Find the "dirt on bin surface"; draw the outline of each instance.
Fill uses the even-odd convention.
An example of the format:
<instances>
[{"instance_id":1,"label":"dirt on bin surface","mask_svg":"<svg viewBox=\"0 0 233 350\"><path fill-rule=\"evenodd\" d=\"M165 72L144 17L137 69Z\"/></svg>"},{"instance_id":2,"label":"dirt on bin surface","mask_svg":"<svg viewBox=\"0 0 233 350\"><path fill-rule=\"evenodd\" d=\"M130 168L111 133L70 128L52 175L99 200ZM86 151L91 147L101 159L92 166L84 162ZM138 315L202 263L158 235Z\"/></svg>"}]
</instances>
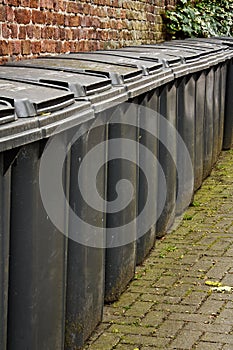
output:
<instances>
[{"instance_id":1,"label":"dirt on bin surface","mask_svg":"<svg viewBox=\"0 0 233 350\"><path fill-rule=\"evenodd\" d=\"M160 349L233 350L233 149L222 153L216 166L195 196L193 204L186 212L178 228L157 243L155 248L143 264L137 268L135 279L130 284L127 289L121 296L119 301L105 307L103 321L89 340L85 349L94 350L145 350Z\"/></svg>"}]
</instances>

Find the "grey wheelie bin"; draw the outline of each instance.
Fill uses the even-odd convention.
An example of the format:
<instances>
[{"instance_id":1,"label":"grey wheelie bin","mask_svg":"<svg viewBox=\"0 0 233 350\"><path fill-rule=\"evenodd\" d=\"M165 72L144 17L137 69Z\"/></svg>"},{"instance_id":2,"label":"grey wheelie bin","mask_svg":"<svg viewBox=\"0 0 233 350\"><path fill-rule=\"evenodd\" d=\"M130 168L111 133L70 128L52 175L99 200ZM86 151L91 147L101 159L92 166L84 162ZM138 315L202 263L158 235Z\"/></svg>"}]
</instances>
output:
<instances>
[{"instance_id":1,"label":"grey wheelie bin","mask_svg":"<svg viewBox=\"0 0 233 350\"><path fill-rule=\"evenodd\" d=\"M100 60L106 62L111 62L123 64L132 64L143 69L143 74L148 76L148 82L153 77L153 84L149 83L148 88L144 82L141 85L145 92L136 97L131 97L130 102L138 104L139 125L139 133L138 137L140 145L144 146L157 156L158 150L157 140L153 135L153 131L151 130L152 134L148 133L147 128L150 124L150 120L153 116L150 111L157 113L160 111L160 101L163 100L162 104L164 109L163 112L166 113L170 99L166 100L164 90L169 95L174 96L174 90L172 91L170 82L174 80L174 76L169 68L165 66L163 62L160 62L145 60L136 55L130 54L127 55L119 50L108 51L84 54L72 54L67 56L87 58L95 60ZM138 198L136 198L137 210L137 218L141 214L148 198L148 191L150 191L150 196L153 192L155 200L151 204L150 208L144 215L150 218L156 215L157 209L162 210L156 206L163 202L164 193L161 194L158 190L157 175L157 171L155 168L155 180L150 188L147 188L147 180L139 166L138 173ZM155 241L155 221L147 232L141 236L140 232L144 229L140 226L144 225L139 218L137 230L138 234L136 252L136 263L140 264L153 246ZM139 147L139 158L138 156L139 165L146 157L146 151L144 147ZM158 130L159 126L158 118L154 118L154 122L153 127ZM143 166L148 172L151 165L148 161ZM114 215L114 225L120 220ZM176 99L172 99L170 107L176 103ZM129 138L130 131L128 130L126 134ZM113 276L117 274L117 266ZM131 90L128 87L128 91L132 94ZM117 290L122 290L118 285ZM120 284L122 284L121 280L119 279ZM115 268L111 265L111 269ZM131 215L127 214L128 218ZM106 267L108 270L108 263Z\"/></svg>"},{"instance_id":2,"label":"grey wheelie bin","mask_svg":"<svg viewBox=\"0 0 233 350\"><path fill-rule=\"evenodd\" d=\"M224 72L225 61L228 54L226 48L222 45L209 45L208 43L204 43L199 48L199 44L188 40L182 41L174 41L162 43L159 47L174 50L183 55L183 52L195 52L201 57L206 59L209 63L209 70L203 68L203 71L198 73L200 76L195 75L196 83L196 117L203 115L205 106L204 130L203 131L204 138L202 144L204 141L204 156L203 177L205 178L210 172L219 152L222 132L221 131L222 119L220 113L220 103L224 97L224 90L220 90L220 82L224 80L224 74L219 74ZM195 136L196 146L195 166L194 189L200 187L202 181L201 172L201 161L200 154L202 153L199 141ZM196 135L198 135L203 128L201 123L196 123ZM203 91L204 85L204 79L205 77L206 89L206 96L205 103L203 103L203 99L204 95ZM214 134L219 136L214 139ZM216 138L220 140L220 142L216 142ZM215 104L211 102L215 100ZM196 173L199 168L198 174Z\"/></svg>"},{"instance_id":3,"label":"grey wheelie bin","mask_svg":"<svg viewBox=\"0 0 233 350\"><path fill-rule=\"evenodd\" d=\"M73 59L57 57L20 62L23 66L37 67L75 73L82 72L86 69L90 73L99 73L100 77L111 78L112 84L116 86L127 84L127 86L133 85L136 91L141 92L142 69L138 69L137 66L130 67L126 65L122 66L110 64L105 64L101 62L93 62L85 60L80 61L73 58ZM106 253L105 266L106 270L105 277L105 300L109 301L117 298L128 283L133 277L135 269L136 260L135 256L136 246L135 242L136 238L136 225L131 234L131 243L118 247L106 249ZM112 161L107 167L108 178L107 185L107 195L109 196L111 191L116 185L112 174L118 173L120 178L125 176L125 170L120 167L118 161L114 165ZM120 123L112 126L110 122L112 110L101 110L101 117L107 118L108 130L107 132L113 139L116 132L116 139L123 128ZM130 163L131 171L131 181L134 187L136 187L136 157L134 164ZM131 209L136 215L136 198L132 199ZM106 224L110 226L114 216L107 215ZM68 347L72 338L68 333L69 340L67 344ZM108 149L108 154L112 154L111 145ZM137 152L135 143L135 156ZM128 93L125 98L128 99ZM118 286L119 290L114 287ZM123 268L126 264L127 268ZM122 217L125 218L123 213Z\"/></svg>"},{"instance_id":4,"label":"grey wheelie bin","mask_svg":"<svg viewBox=\"0 0 233 350\"><path fill-rule=\"evenodd\" d=\"M9 272L7 349L64 349L66 277L67 253L68 220L65 210L59 220L63 227L63 234L52 224L42 202L39 185L39 170L41 157L46 141L59 125L62 124L62 131L84 120L93 118L93 113L88 102L74 103L73 93L66 91L40 85L10 81L1 79L1 100L9 102L15 107L15 113L19 119L9 124L10 132L5 125L1 130L3 155L7 161L5 168L11 170L10 179L11 192L10 201L10 255ZM64 182L69 184L69 169L65 168ZM63 138L63 132L59 137Z\"/></svg>"},{"instance_id":5,"label":"grey wheelie bin","mask_svg":"<svg viewBox=\"0 0 233 350\"><path fill-rule=\"evenodd\" d=\"M216 70L215 68L214 95L214 108L215 112L214 135L214 144L213 148L214 150L213 159L213 163L216 162L217 158L223 147L225 116L227 111L225 107L227 89L227 75L228 67L230 63L232 57L233 41L232 43L222 40L215 38L202 38L200 39L188 39L187 42L194 43L198 45L198 47L202 48L203 43L206 44L211 45L210 48L212 49L219 46L223 49L223 45L226 45L226 49L222 51L225 53L225 59L220 61ZM229 49L231 45L231 51ZM219 116L217 121L217 116Z\"/></svg>"},{"instance_id":6,"label":"grey wheelie bin","mask_svg":"<svg viewBox=\"0 0 233 350\"><path fill-rule=\"evenodd\" d=\"M65 349L81 348L96 326L101 321L104 299L104 280L105 266L104 261L105 257L104 242L96 242L96 246L89 242L85 243L80 237L84 235L90 235L88 228L88 224L97 225L105 232L105 208L99 208L99 211L95 210L91 210L91 203L86 203L80 192L80 185L81 185L85 193L89 190L88 172L85 176L84 180L81 184L78 181L78 174L83 173L85 168L80 167L81 162L92 148L102 142L106 142L107 132L105 124L106 114L109 114L109 108L118 105L127 100L128 96L123 87L112 87L110 80L104 76L89 73L89 74L65 72L58 71L50 69L42 69L30 67L19 67L14 66L8 66L0 67L0 76L7 76L12 79L39 82L45 86L54 86L69 90L73 92L76 100L80 101L83 100L90 101L96 113L96 120L102 119L102 125L92 128L93 124L92 120L85 124L86 131L82 137L73 144L70 153L70 189L69 202L71 207L75 214L83 220L87 222L87 228L84 224L81 235L76 223L70 215L69 228L67 278L66 303L66 322ZM104 165L98 175L98 191L104 199L106 189L105 168ZM98 161L104 164L106 161L106 150L98 155ZM93 162L95 165L95 158Z\"/></svg>"},{"instance_id":7,"label":"grey wheelie bin","mask_svg":"<svg viewBox=\"0 0 233 350\"><path fill-rule=\"evenodd\" d=\"M49 58L33 60L30 62L22 62L20 64L66 71L73 72L87 71L89 73L97 73L101 76L106 76L110 78L114 86L123 86L131 102L137 102L137 97L150 90L152 90L157 86L158 82L154 80L154 75L144 71L141 60L137 63L119 63L119 59L114 63L104 63L102 57L96 62L92 56L92 59L81 59L79 55L65 55L65 57ZM108 214L106 220L107 228L108 249L106 249L106 261L105 300L108 302L116 299L132 278L134 274L135 264L136 260L135 256L136 250L136 223L131 232L131 242L125 245L117 246L117 236L113 237L110 236L111 228L117 224L114 215ZM107 191L110 202L114 200L116 181L125 177L131 182L134 188L136 188L137 182L137 169L136 165L138 155L137 142L135 142L135 148L132 152L135 161L128 164L130 169L126 170L126 163L118 161L110 161L107 170L108 174ZM111 112L108 121L108 132L110 139L116 139L125 136L136 140L137 128L131 128L129 133L125 131L130 128L124 125L111 122ZM148 62L148 68L154 67L154 72L158 73L159 79L166 79L162 70L162 64ZM136 191L132 201L129 207L131 217L136 216L137 208ZM119 112L120 120L127 120L127 107L119 107ZM121 225L128 223L124 210L118 216ZM110 158L114 151L109 141L108 153ZM110 248L112 239L115 243L115 247ZM138 118L138 114L134 117Z\"/></svg>"},{"instance_id":8,"label":"grey wheelie bin","mask_svg":"<svg viewBox=\"0 0 233 350\"><path fill-rule=\"evenodd\" d=\"M226 76L226 85L225 83L224 74L222 77L221 91L225 92L225 96L222 92L221 113L222 115L224 112L224 130L222 140L220 138L219 148L227 149L231 148L233 140L233 119L232 108L231 104L233 92L233 77L232 79L233 73L233 56L232 58L233 50L233 39L230 37L221 37L213 37L206 39L200 39L210 43L215 43L223 45L228 45L231 52L229 54L229 59L227 62L227 68L223 72ZM223 107L225 102L225 108ZM220 128L223 126L221 124Z\"/></svg>"},{"instance_id":9,"label":"grey wheelie bin","mask_svg":"<svg viewBox=\"0 0 233 350\"><path fill-rule=\"evenodd\" d=\"M143 94L133 101L137 103L139 107L139 143L149 149L155 155L157 155L157 140L153 136L154 132L151 134L146 131L146 121L152 118L151 110L155 113L162 113L174 123L176 116L172 119L172 110L174 111L173 115L174 117L176 102L176 94L173 82L174 76L169 68L161 61L163 65L163 73L154 75L154 80L156 83L157 88ZM148 74L152 74L155 70L155 59L150 61L147 57L141 57L135 52L129 52L118 50L110 50L108 51L99 51L95 53L89 53L89 56L94 58L98 57L107 62L119 62L136 63L139 67L143 65L144 69ZM148 191L155 194L157 200L152 203L147 215L152 216L154 211L162 212L161 206L163 202L164 193L158 192L158 187L163 185L154 180L153 188L147 188L147 181L144 173L139 170L138 183L138 208L137 215L139 216L144 207L148 197ZM145 234L137 239L137 248L136 258L137 265L141 263L154 245L155 239L155 225L152 225L149 231ZM165 147L161 143L160 152L161 152L160 161L165 164L165 159L169 157ZM144 148L140 146L139 155L139 162L146 158L146 152ZM168 182L169 191L167 194L168 198L173 192L175 198L175 187L172 193L172 184ZM158 118L154 118L154 128L159 128L159 123ZM171 172L171 166L168 170L163 167L168 178L168 172ZM151 165L145 162L144 167L148 168L148 172ZM180 58L172 57L175 62L180 62ZM71 57L83 57L83 54L78 54ZM170 208L167 208L167 219L168 219ZM159 176L157 181L162 180ZM138 226L138 231L142 230ZM175 168L173 176L175 177Z\"/></svg>"},{"instance_id":10,"label":"grey wheelie bin","mask_svg":"<svg viewBox=\"0 0 233 350\"><path fill-rule=\"evenodd\" d=\"M8 296L8 282L9 274L8 276L9 262L9 247L10 237L9 233L10 217L10 185L11 165L6 158L6 153L4 154L1 150L0 155L0 191L1 195L0 206L0 228L1 226L0 235L0 250L1 254L0 263L0 284L1 288L0 295L0 348L4 350L6 349L7 339L7 318ZM5 124L7 124L8 130L11 130L11 122L14 122L16 118L13 106L9 102L5 101L0 101L0 128Z\"/></svg>"},{"instance_id":11,"label":"grey wheelie bin","mask_svg":"<svg viewBox=\"0 0 233 350\"><path fill-rule=\"evenodd\" d=\"M212 101L210 106L207 99L206 103L205 123L205 137L204 141L205 149L204 171L203 172L204 178L209 175L213 165L216 161L220 151L223 135L223 120L225 92L225 88L224 84L226 77L226 68L229 51L226 46L215 43L211 44L202 40L189 39L187 40L166 42L164 45L171 47L179 47L183 50L193 48L206 56L210 64L210 68L209 73L206 77L206 82L212 91L212 96L213 104ZM212 113L212 122L208 121L208 117L210 108ZM207 93L210 94L209 87ZM209 133L210 127L211 125L211 133Z\"/></svg>"},{"instance_id":12,"label":"grey wheelie bin","mask_svg":"<svg viewBox=\"0 0 233 350\"><path fill-rule=\"evenodd\" d=\"M191 97L195 95L195 84L194 73L201 71L204 65L208 65L204 59L200 60L200 56L194 52L178 52L174 50L170 50L156 45L146 45L142 47L127 47L121 51L135 51L145 59L152 60L166 61L168 66L170 66L176 78L173 84L173 96L177 96L177 108L174 108L175 104L175 99L165 93L165 101L172 101L167 111L163 110L167 103L161 103L161 114L165 116L175 114L172 122L175 127L177 127L188 149L193 165L195 157L195 147L194 143L195 137L195 99ZM189 193L190 179L188 174L185 170L179 184L182 193L181 200L175 206L176 196L176 186L173 185L176 180L176 176L174 162L169 158L169 154L166 158L163 153L163 146L160 145L161 151L160 158L160 162L164 163L164 167L167 167L167 177L170 178L171 184L169 188L170 195L167 199L167 210L158 222L157 231L157 236L162 236L173 222L175 214L175 209L177 215L181 214L191 199L185 196ZM186 168L188 163L184 165L184 157L178 151L177 160L179 168ZM171 208L173 208L173 214L170 213ZM173 165L174 172L171 171ZM169 223L168 218L171 218Z\"/></svg>"}]
</instances>

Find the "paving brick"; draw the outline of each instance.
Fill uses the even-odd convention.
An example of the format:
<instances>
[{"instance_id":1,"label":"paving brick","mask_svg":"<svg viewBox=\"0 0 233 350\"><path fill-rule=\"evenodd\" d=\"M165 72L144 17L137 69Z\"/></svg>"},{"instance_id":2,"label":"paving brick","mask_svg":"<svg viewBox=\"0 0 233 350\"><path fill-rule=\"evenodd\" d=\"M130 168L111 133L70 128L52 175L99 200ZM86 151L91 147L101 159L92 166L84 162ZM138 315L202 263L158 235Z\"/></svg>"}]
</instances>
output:
<instances>
[{"instance_id":1,"label":"paving brick","mask_svg":"<svg viewBox=\"0 0 233 350\"><path fill-rule=\"evenodd\" d=\"M214 343L214 344L210 342L204 342L200 341L198 345L193 348L196 350L219 350L222 349L223 344L219 343ZM213 347L214 345L214 349L213 348Z\"/></svg>"},{"instance_id":2,"label":"paving brick","mask_svg":"<svg viewBox=\"0 0 233 350\"><path fill-rule=\"evenodd\" d=\"M229 324L233 326L233 314L232 309L224 309L216 319L215 323L216 322L217 323Z\"/></svg>"},{"instance_id":3,"label":"paving brick","mask_svg":"<svg viewBox=\"0 0 233 350\"><path fill-rule=\"evenodd\" d=\"M202 292L198 292L192 291L190 294L183 298L182 303L182 304L191 305L195 305L196 307L197 308L207 297L206 293Z\"/></svg>"},{"instance_id":4,"label":"paving brick","mask_svg":"<svg viewBox=\"0 0 233 350\"><path fill-rule=\"evenodd\" d=\"M233 347L233 336L232 334L228 334L216 333L214 335L214 339L213 337L213 333L207 332L202 336L202 340L212 342L214 347L214 343L217 342L225 344L232 344L232 349Z\"/></svg>"},{"instance_id":5,"label":"paving brick","mask_svg":"<svg viewBox=\"0 0 233 350\"><path fill-rule=\"evenodd\" d=\"M159 337L163 336L170 337L174 337L177 332L183 327L185 323L182 321L172 320L165 320L159 327L157 330L156 335L161 336Z\"/></svg>"},{"instance_id":6,"label":"paving brick","mask_svg":"<svg viewBox=\"0 0 233 350\"><path fill-rule=\"evenodd\" d=\"M110 350L120 341L121 337L118 335L106 333L103 333L100 338L98 338L96 342L88 347L91 350Z\"/></svg>"},{"instance_id":7,"label":"paving brick","mask_svg":"<svg viewBox=\"0 0 233 350\"><path fill-rule=\"evenodd\" d=\"M201 337L202 333L203 332L197 331L191 331L181 330L181 331L175 340L171 343L171 348L172 346L175 350L177 348L186 349L190 350L197 340Z\"/></svg>"},{"instance_id":8,"label":"paving brick","mask_svg":"<svg viewBox=\"0 0 233 350\"><path fill-rule=\"evenodd\" d=\"M168 318L171 320L180 320L194 322L200 322L204 323L209 321L209 317L206 315L201 315L197 313L196 314L180 313L171 313Z\"/></svg>"},{"instance_id":9,"label":"paving brick","mask_svg":"<svg viewBox=\"0 0 233 350\"><path fill-rule=\"evenodd\" d=\"M107 332L114 333L128 334L145 335L150 336L148 335L153 335L154 331L155 333L155 328L153 327L144 327L139 324L140 325L117 325L115 324L108 328Z\"/></svg>"},{"instance_id":10,"label":"paving brick","mask_svg":"<svg viewBox=\"0 0 233 350\"><path fill-rule=\"evenodd\" d=\"M166 319L167 315L169 314L168 312L160 311L150 311L142 320L142 325L144 325L156 327L160 324L161 324L164 319Z\"/></svg>"},{"instance_id":11,"label":"paving brick","mask_svg":"<svg viewBox=\"0 0 233 350\"><path fill-rule=\"evenodd\" d=\"M169 339L156 337L151 337L136 335L126 335L121 341L122 343L129 344L134 344L137 346L148 345L152 347L155 345L156 346L162 346L167 347L165 346L169 343Z\"/></svg>"},{"instance_id":12,"label":"paving brick","mask_svg":"<svg viewBox=\"0 0 233 350\"><path fill-rule=\"evenodd\" d=\"M153 303L151 302L144 302L138 301L134 303L125 313L126 316L137 316L141 317L145 315L149 310L152 307Z\"/></svg>"},{"instance_id":13,"label":"paving brick","mask_svg":"<svg viewBox=\"0 0 233 350\"><path fill-rule=\"evenodd\" d=\"M215 324L201 323L191 322L187 322L184 327L185 330L192 330L205 332L220 333L230 333L232 329L232 326L227 324ZM214 334L213 337L214 339Z\"/></svg>"},{"instance_id":14,"label":"paving brick","mask_svg":"<svg viewBox=\"0 0 233 350\"><path fill-rule=\"evenodd\" d=\"M232 350L232 345L226 344L225 344L221 350Z\"/></svg>"},{"instance_id":15,"label":"paving brick","mask_svg":"<svg viewBox=\"0 0 233 350\"><path fill-rule=\"evenodd\" d=\"M198 310L199 313L202 314L215 314L219 313L220 310L224 304L224 301L212 300L207 299Z\"/></svg>"}]
</instances>

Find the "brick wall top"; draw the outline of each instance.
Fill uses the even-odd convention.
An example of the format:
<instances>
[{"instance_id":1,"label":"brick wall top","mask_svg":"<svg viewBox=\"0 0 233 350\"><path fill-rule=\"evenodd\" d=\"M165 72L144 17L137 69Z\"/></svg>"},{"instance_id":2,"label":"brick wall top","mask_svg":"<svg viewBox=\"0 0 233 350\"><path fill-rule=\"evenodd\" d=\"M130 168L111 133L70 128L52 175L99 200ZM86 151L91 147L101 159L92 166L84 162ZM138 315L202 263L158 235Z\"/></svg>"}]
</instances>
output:
<instances>
[{"instance_id":1,"label":"brick wall top","mask_svg":"<svg viewBox=\"0 0 233 350\"><path fill-rule=\"evenodd\" d=\"M163 40L164 34L162 18L165 8L165 0L82 0L78 1L56 0L0 0L0 61L2 61L32 57L39 55L61 53L72 51L75 52L120 47L124 45L128 45L144 43L152 43ZM174 0L166 0L169 4L173 5Z\"/></svg>"}]
</instances>

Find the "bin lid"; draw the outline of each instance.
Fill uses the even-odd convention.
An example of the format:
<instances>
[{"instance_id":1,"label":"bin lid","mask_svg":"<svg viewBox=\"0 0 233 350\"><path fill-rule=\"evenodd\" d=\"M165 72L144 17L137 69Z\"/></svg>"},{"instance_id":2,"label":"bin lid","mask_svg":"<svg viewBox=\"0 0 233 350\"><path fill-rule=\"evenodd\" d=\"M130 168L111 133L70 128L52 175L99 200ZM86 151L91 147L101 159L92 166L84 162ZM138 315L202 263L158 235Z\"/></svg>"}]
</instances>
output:
<instances>
[{"instance_id":1,"label":"bin lid","mask_svg":"<svg viewBox=\"0 0 233 350\"><path fill-rule=\"evenodd\" d=\"M127 52L135 51L139 55L145 57L149 60L158 60L163 62L167 66L171 68L176 78L192 73L199 71L203 69L203 67L209 67L209 63L204 56L201 60L201 56L200 53L190 49L190 51L176 49L167 47L163 47L155 45L142 45L144 46L129 47L119 50L124 52L129 49L131 50Z\"/></svg>"},{"instance_id":2,"label":"bin lid","mask_svg":"<svg viewBox=\"0 0 233 350\"><path fill-rule=\"evenodd\" d=\"M28 66L32 67L52 69L73 72L84 72L99 73L103 76L107 77L111 79L113 85L119 85L140 79L142 77L143 73L142 69L139 69L136 65L128 64L119 64L99 62L89 60L79 59L70 58L70 59L59 56L47 57L29 60L21 61L16 64L22 66Z\"/></svg>"},{"instance_id":3,"label":"bin lid","mask_svg":"<svg viewBox=\"0 0 233 350\"><path fill-rule=\"evenodd\" d=\"M167 41L158 45L165 47L172 47L176 48L178 47L182 47L182 50L189 49L194 49L198 54L198 52L202 54L202 55L209 54L215 54L220 53L226 50L227 49L226 45L224 45L212 44L207 42L201 41L203 42L195 41L190 41L186 39L187 40L177 40Z\"/></svg>"},{"instance_id":4,"label":"bin lid","mask_svg":"<svg viewBox=\"0 0 233 350\"><path fill-rule=\"evenodd\" d=\"M228 46L226 45L221 45L214 43L210 43L202 41L181 40L179 41L174 40L172 41L163 43L162 45L168 47L172 46L173 47L182 47L182 50L189 49L193 49L197 51L195 52L200 52L203 57L206 56L207 59L211 60L213 65L213 62L218 63L224 61L229 58L229 56L231 53Z\"/></svg>"},{"instance_id":5,"label":"bin lid","mask_svg":"<svg viewBox=\"0 0 233 350\"><path fill-rule=\"evenodd\" d=\"M233 48L233 38L229 38L229 37L225 39L224 37L212 37L208 38L189 38L185 40L188 42L196 42L200 43L201 46L203 42L206 43L218 45L225 45L231 48Z\"/></svg>"},{"instance_id":6,"label":"bin lid","mask_svg":"<svg viewBox=\"0 0 233 350\"><path fill-rule=\"evenodd\" d=\"M73 93L60 89L56 88L48 87L42 85L23 82L14 81L0 78L0 100L8 102L12 105L15 109L16 116L21 118L30 117L62 109L70 104L74 103L74 97Z\"/></svg>"},{"instance_id":7,"label":"bin lid","mask_svg":"<svg viewBox=\"0 0 233 350\"><path fill-rule=\"evenodd\" d=\"M60 57L67 58L82 59L90 61L99 62L119 64L127 65L131 65L140 69L143 71L144 75L152 74L155 73L162 68L162 64L161 63L157 63L150 61L143 60L143 58L138 57L134 57L119 55L116 50L112 50L110 51L102 51L83 53L72 53L63 55Z\"/></svg>"},{"instance_id":8,"label":"bin lid","mask_svg":"<svg viewBox=\"0 0 233 350\"><path fill-rule=\"evenodd\" d=\"M3 124L16 120L15 111L14 107L8 101L0 100L0 125Z\"/></svg>"},{"instance_id":9,"label":"bin lid","mask_svg":"<svg viewBox=\"0 0 233 350\"><path fill-rule=\"evenodd\" d=\"M147 60L150 59L155 61L156 62L162 62L166 61L170 63L168 64L171 66L177 65L182 63L182 61L181 56L174 55L169 53L167 49L160 50L159 48L157 49L154 47L149 48L142 46L130 46L132 47L128 47L122 48L117 50L117 52L127 55L131 54L136 56Z\"/></svg>"},{"instance_id":10,"label":"bin lid","mask_svg":"<svg viewBox=\"0 0 233 350\"><path fill-rule=\"evenodd\" d=\"M218 36L216 37L212 37L207 39L217 39L223 41L224 45L225 43L226 42L229 46L229 42L231 46L233 42L233 37L223 36Z\"/></svg>"},{"instance_id":11,"label":"bin lid","mask_svg":"<svg viewBox=\"0 0 233 350\"><path fill-rule=\"evenodd\" d=\"M105 91L111 88L111 80L106 77L102 77L98 75L85 73L87 74L78 73L64 72L46 69L35 68L31 67L25 67L17 66L17 62L15 65L7 66L0 66L0 78L5 78L22 81L32 81L47 84L52 86L59 87L69 90L74 93L74 97L78 97L87 96Z\"/></svg>"}]
</instances>

